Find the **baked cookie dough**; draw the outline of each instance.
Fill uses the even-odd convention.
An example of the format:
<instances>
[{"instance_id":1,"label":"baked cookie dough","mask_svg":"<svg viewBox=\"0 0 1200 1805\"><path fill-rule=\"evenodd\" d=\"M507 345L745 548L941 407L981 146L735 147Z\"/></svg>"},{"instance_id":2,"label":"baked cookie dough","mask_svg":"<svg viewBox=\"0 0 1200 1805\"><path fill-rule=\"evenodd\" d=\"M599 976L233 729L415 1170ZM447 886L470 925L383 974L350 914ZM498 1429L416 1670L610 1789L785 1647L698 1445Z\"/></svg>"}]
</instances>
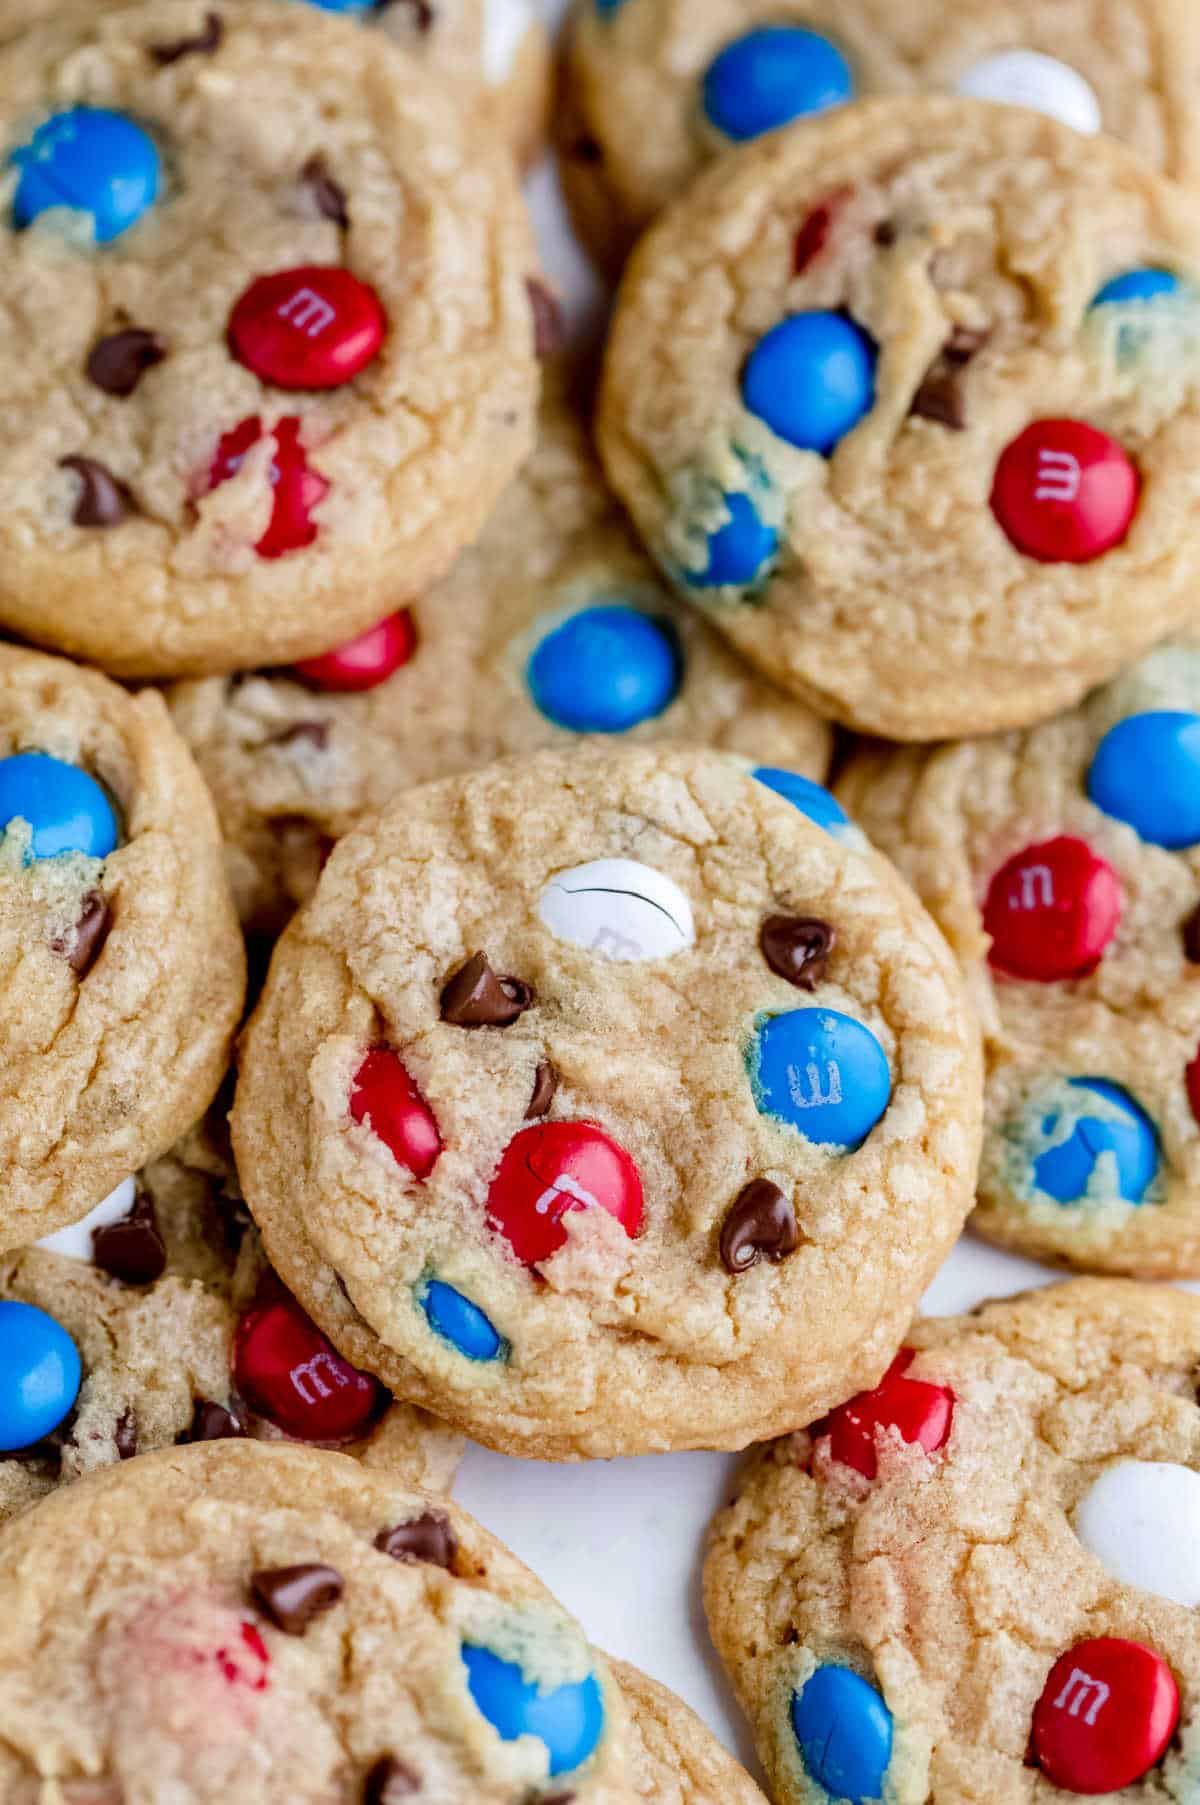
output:
<instances>
[{"instance_id":1,"label":"baked cookie dough","mask_svg":"<svg viewBox=\"0 0 1200 1805\"><path fill-rule=\"evenodd\" d=\"M976 1224L987 1237L1042 1258L1093 1269L1151 1277L1200 1275L1200 638L1162 645L1076 710L1026 732L924 749L865 749L844 772L839 794L860 825L911 881L960 959L985 1027L985 1141Z\"/></svg>"},{"instance_id":2,"label":"baked cookie dough","mask_svg":"<svg viewBox=\"0 0 1200 1805\"><path fill-rule=\"evenodd\" d=\"M14 1515L57 1487L105 1466L181 1442L251 1436L261 1440L304 1439L344 1449L398 1481L431 1491L448 1489L461 1453L461 1438L414 1407L388 1401L372 1378L353 1372L270 1273L225 1156L202 1127L117 1189L81 1222L0 1259L0 1521Z\"/></svg>"},{"instance_id":3,"label":"baked cookie dough","mask_svg":"<svg viewBox=\"0 0 1200 1805\"><path fill-rule=\"evenodd\" d=\"M228 870L243 923L268 933L313 892L329 844L406 787L545 746L569 746L581 732L603 732L608 743L676 737L716 745L821 780L829 767L830 733L810 711L751 670L691 611L680 607L631 537L599 474L582 422L555 384L543 405L537 450L506 493L478 544L462 555L449 578L412 607L338 653L294 674L267 673L182 682L167 692L171 711L213 794L226 843Z\"/></svg>"},{"instance_id":4,"label":"baked cookie dough","mask_svg":"<svg viewBox=\"0 0 1200 1805\"><path fill-rule=\"evenodd\" d=\"M1115 142L1082 136L1035 112L956 99L867 100L737 149L707 171L646 236L627 271L608 352L598 431L603 460L648 547L678 588L766 672L816 708L864 731L919 740L1025 725L1073 702L1188 618L1200 552L1199 234L1193 201Z\"/></svg>"},{"instance_id":5,"label":"baked cookie dough","mask_svg":"<svg viewBox=\"0 0 1200 1805\"><path fill-rule=\"evenodd\" d=\"M978 1034L949 951L915 900L818 785L711 751L663 745L617 751L591 745L510 761L409 792L339 842L313 899L285 931L244 1044L231 1123L245 1196L280 1275L347 1358L492 1448L559 1460L691 1447L740 1447L877 1379L970 1204L978 1155Z\"/></svg>"},{"instance_id":6,"label":"baked cookie dough","mask_svg":"<svg viewBox=\"0 0 1200 1805\"><path fill-rule=\"evenodd\" d=\"M530 445L537 380L529 279L537 273L511 163L471 121L457 93L382 37L308 5L230 5L213 35L202 0L142 0L126 5L74 8L0 47L0 141L6 146L1 304L14 325L0 445L0 626L128 677L200 674L318 654L435 582L477 532Z\"/></svg>"},{"instance_id":7,"label":"baked cookie dough","mask_svg":"<svg viewBox=\"0 0 1200 1805\"><path fill-rule=\"evenodd\" d=\"M558 134L565 181L579 227L605 264L620 262L638 234L704 165L731 145L862 96L944 91L1033 107L1086 134L1101 130L1128 143L1158 169L1184 182L1200 178L1200 132L1193 97L1200 78L1200 18L1190 0L960 0L951 9L938 0L649 0L578 0L568 46L566 96Z\"/></svg>"},{"instance_id":8,"label":"baked cookie dough","mask_svg":"<svg viewBox=\"0 0 1200 1805\"><path fill-rule=\"evenodd\" d=\"M547 37L530 0L385 0L382 5L366 0L312 0L326 12L343 13L381 28L420 64L470 94L483 121L507 140L522 160L532 157L541 140L546 122L550 76L550 52ZM0 0L0 42L33 26L64 12L64 0ZM192 35L206 43L223 32L227 15L241 6L244 0L217 0L199 13L200 28ZM92 11L115 0L86 0Z\"/></svg>"},{"instance_id":9,"label":"baked cookie dough","mask_svg":"<svg viewBox=\"0 0 1200 1805\"><path fill-rule=\"evenodd\" d=\"M628 1778L626 1708L602 1658L528 1570L463 1511L373 1475L338 1454L228 1442L160 1453L88 1479L49 1498L6 1530L0 1637L0 1793L15 1801L52 1793L67 1805L114 1805L120 1800L174 1798L191 1805L325 1804L336 1799L385 1805L410 1795L448 1805L492 1805L570 1798L578 1805L635 1805Z\"/></svg>"},{"instance_id":10,"label":"baked cookie dough","mask_svg":"<svg viewBox=\"0 0 1200 1805\"><path fill-rule=\"evenodd\" d=\"M887 1799L889 1805L1042 1804L1095 1794L1163 1804L1193 1798L1200 1768L1200 1547L1193 1531L1200 1487L1200 1299L1123 1280L1079 1280L951 1319L916 1323L883 1385L757 1455L734 1502L714 1523L704 1581L712 1635L748 1714L779 1805Z\"/></svg>"},{"instance_id":11,"label":"baked cookie dough","mask_svg":"<svg viewBox=\"0 0 1200 1805\"><path fill-rule=\"evenodd\" d=\"M15 1248L78 1219L137 1168L166 1151L208 1107L227 1068L244 996L245 954L224 871L219 831L208 794L157 693L132 696L100 674L21 648L0 646L0 1202L0 1248Z\"/></svg>"},{"instance_id":12,"label":"baked cookie dough","mask_svg":"<svg viewBox=\"0 0 1200 1805\"><path fill-rule=\"evenodd\" d=\"M669 1690L627 1664L613 1662L613 1670L630 1713L629 1745L634 1795L652 1805L767 1805L763 1794L737 1762L728 1755L702 1721Z\"/></svg>"}]
</instances>

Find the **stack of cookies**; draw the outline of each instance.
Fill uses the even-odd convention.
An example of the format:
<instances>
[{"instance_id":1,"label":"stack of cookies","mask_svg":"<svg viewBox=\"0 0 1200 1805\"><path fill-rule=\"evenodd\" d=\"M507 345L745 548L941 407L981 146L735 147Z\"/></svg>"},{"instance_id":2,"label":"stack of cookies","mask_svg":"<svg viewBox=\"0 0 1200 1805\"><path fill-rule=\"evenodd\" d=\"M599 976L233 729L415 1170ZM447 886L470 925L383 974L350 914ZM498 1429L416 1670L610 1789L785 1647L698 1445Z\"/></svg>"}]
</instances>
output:
<instances>
[{"instance_id":1,"label":"stack of cookies","mask_svg":"<svg viewBox=\"0 0 1200 1805\"><path fill-rule=\"evenodd\" d=\"M1200 13L1186 0L913 0L576 0L554 89L549 23L509 0L0 0L0 311L8 329L0 447L0 1805L765 1805L757 1785L672 1692L602 1654L531 1572L448 1499L465 1437L520 1460L755 1449L711 1535L704 1585L713 1640L749 1719L774 1805L1041 1805L1085 1794L1185 1805L1200 1795L1200 1301L1142 1281L1200 1276ZM916 1316L969 1215L981 1236L1085 1276L950 1320ZM551 131L575 231L617 289L599 357L544 275L534 226L563 248L545 185L531 221L521 184Z\"/></svg>"}]
</instances>

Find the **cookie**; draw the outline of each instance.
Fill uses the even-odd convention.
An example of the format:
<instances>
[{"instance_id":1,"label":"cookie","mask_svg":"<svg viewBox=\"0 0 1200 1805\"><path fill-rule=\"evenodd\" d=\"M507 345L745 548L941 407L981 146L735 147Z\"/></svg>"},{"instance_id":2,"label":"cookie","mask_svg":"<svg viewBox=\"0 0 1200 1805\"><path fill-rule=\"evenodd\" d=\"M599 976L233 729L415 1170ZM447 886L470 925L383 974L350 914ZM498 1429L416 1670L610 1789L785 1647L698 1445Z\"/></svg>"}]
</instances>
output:
<instances>
[{"instance_id":1,"label":"cookie","mask_svg":"<svg viewBox=\"0 0 1200 1805\"><path fill-rule=\"evenodd\" d=\"M949 10L934 0L703 0L578 0L568 46L567 99L559 135L564 177L579 227L605 264L620 263L638 234L704 165L731 145L863 96L943 91L1034 107L1085 133L1104 132L1128 143L1157 168L1184 182L1200 178L1200 137L1191 95L1200 76L1200 20L1187 0L966 0Z\"/></svg>"},{"instance_id":2,"label":"cookie","mask_svg":"<svg viewBox=\"0 0 1200 1805\"><path fill-rule=\"evenodd\" d=\"M164 1152L208 1107L227 1068L244 996L245 953L223 868L219 831L207 792L158 694L131 695L104 677L38 653L0 645L0 1155L0 1248L17 1247L78 1219L137 1168Z\"/></svg>"},{"instance_id":3,"label":"cookie","mask_svg":"<svg viewBox=\"0 0 1200 1805\"><path fill-rule=\"evenodd\" d=\"M311 6L231 5L212 34L199 0L143 0L127 5L76 8L0 47L0 137L8 148L7 245L0 301L21 328L3 376L11 407L0 435L0 626L128 677L201 674L315 655L361 630L440 577L475 534L530 445L537 380L528 279L536 272L513 169L465 115L459 95L385 39Z\"/></svg>"},{"instance_id":4,"label":"cookie","mask_svg":"<svg viewBox=\"0 0 1200 1805\"><path fill-rule=\"evenodd\" d=\"M550 63L547 36L528 0L384 0L382 7L368 0L313 1L327 12L347 14L380 27L419 63L469 94L486 126L504 136L523 160L532 157L542 138L547 110ZM35 24L57 17L64 9L62 0L0 0L0 41L14 37ZM197 29L163 49L205 53L223 33L228 14L242 5L242 0L217 0L217 4L201 11ZM92 0L92 11L114 0Z\"/></svg>"},{"instance_id":5,"label":"cookie","mask_svg":"<svg viewBox=\"0 0 1200 1805\"><path fill-rule=\"evenodd\" d=\"M895 860L934 915L960 959L984 1023L986 1058L985 1141L976 1224L987 1237L1042 1258L1098 1270L1152 1277L1200 1276L1200 812L1200 639L1161 646L1076 710L1026 732L926 749L865 749L844 772L839 794L877 846Z\"/></svg>"},{"instance_id":6,"label":"cookie","mask_svg":"<svg viewBox=\"0 0 1200 1805\"><path fill-rule=\"evenodd\" d=\"M0 1712L7 1728L0 1756L0 1793L14 1801L53 1789L67 1805L97 1805L138 1797L245 1805L266 1801L386 1803L411 1795L450 1805L501 1805L567 1796L580 1805L631 1805L625 1708L603 1659L529 1571L463 1511L368 1473L339 1455L230 1442L161 1453L96 1476L45 1501L4 1532L12 1590L0 1632Z\"/></svg>"},{"instance_id":7,"label":"cookie","mask_svg":"<svg viewBox=\"0 0 1200 1805\"><path fill-rule=\"evenodd\" d=\"M977 1032L948 949L907 890L815 784L709 751L660 745L619 751L591 745L510 761L409 792L338 843L312 900L285 931L243 1046L232 1124L244 1192L280 1275L347 1358L492 1448L555 1460L691 1447L739 1447L876 1379L967 1210L977 1164Z\"/></svg>"},{"instance_id":8,"label":"cookie","mask_svg":"<svg viewBox=\"0 0 1200 1805\"><path fill-rule=\"evenodd\" d=\"M0 1259L0 1521L53 1490L99 1468L181 1442L248 1436L263 1440L301 1439L344 1449L393 1479L431 1491L448 1489L461 1454L461 1439L418 1409L389 1401L375 1382L340 1358L271 1273L237 1191L231 1167L206 1132L197 1130L103 1201L82 1221Z\"/></svg>"},{"instance_id":9,"label":"cookie","mask_svg":"<svg viewBox=\"0 0 1200 1805\"><path fill-rule=\"evenodd\" d=\"M742 1768L725 1751L700 1719L666 1688L625 1663L613 1663L613 1670L630 1713L630 1758L635 1796L656 1805L766 1805L763 1795Z\"/></svg>"},{"instance_id":10,"label":"cookie","mask_svg":"<svg viewBox=\"0 0 1200 1805\"><path fill-rule=\"evenodd\" d=\"M736 149L706 172L646 236L628 270L608 351L598 436L609 476L653 554L679 588L759 666L820 711L869 732L918 741L1027 724L1069 704L1184 621L1193 605L1200 436L1196 289L1200 249L1191 200L1120 146L1027 111L953 98L865 101Z\"/></svg>"},{"instance_id":11,"label":"cookie","mask_svg":"<svg viewBox=\"0 0 1200 1805\"><path fill-rule=\"evenodd\" d=\"M275 930L311 894L330 843L410 785L596 732L612 741L682 738L720 746L821 780L829 767L830 733L809 711L746 667L693 612L680 608L632 539L600 476L579 417L554 382L544 403L535 455L507 491L478 545L462 555L450 577L416 604L334 655L294 672L180 682L167 695L175 723L191 747L215 799L227 847L227 865L243 921L257 930Z\"/></svg>"},{"instance_id":12,"label":"cookie","mask_svg":"<svg viewBox=\"0 0 1200 1805\"><path fill-rule=\"evenodd\" d=\"M918 1322L882 1385L756 1456L735 1502L715 1521L705 1573L706 1605L715 1642L748 1714L779 1805L886 1799L892 1805L1042 1804L1090 1794L1163 1802L1193 1797L1200 1765L1196 1702L1200 1681L1200 1571L1194 1525L1200 1486L1200 1299L1119 1280L1078 1280L950 1319Z\"/></svg>"}]
</instances>

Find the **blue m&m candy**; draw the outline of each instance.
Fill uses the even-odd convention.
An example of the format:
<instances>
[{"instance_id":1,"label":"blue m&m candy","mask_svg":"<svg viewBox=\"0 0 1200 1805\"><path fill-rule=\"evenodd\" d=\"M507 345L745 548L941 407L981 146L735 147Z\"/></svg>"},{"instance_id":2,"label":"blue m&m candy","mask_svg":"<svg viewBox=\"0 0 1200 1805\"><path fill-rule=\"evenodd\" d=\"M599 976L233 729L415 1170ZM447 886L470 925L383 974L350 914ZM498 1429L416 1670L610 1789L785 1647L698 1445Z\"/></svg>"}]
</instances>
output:
<instances>
[{"instance_id":1,"label":"blue m&m candy","mask_svg":"<svg viewBox=\"0 0 1200 1805\"><path fill-rule=\"evenodd\" d=\"M1145 842L1176 850L1200 843L1200 715L1191 712L1157 711L1133 715L1110 729L1098 746L1087 777L1087 795L1101 810L1131 826Z\"/></svg>"},{"instance_id":2,"label":"blue m&m candy","mask_svg":"<svg viewBox=\"0 0 1200 1805\"><path fill-rule=\"evenodd\" d=\"M13 222L21 230L48 209L64 207L91 215L95 242L108 243L134 224L156 200L161 180L160 154L148 133L132 119L113 110L79 107L56 115L38 127L29 143L13 152L12 160L20 172L13 203Z\"/></svg>"},{"instance_id":3,"label":"blue m&m candy","mask_svg":"<svg viewBox=\"0 0 1200 1805\"><path fill-rule=\"evenodd\" d=\"M596 11L603 17L608 17L616 13L624 0L595 0Z\"/></svg>"},{"instance_id":4,"label":"blue m&m candy","mask_svg":"<svg viewBox=\"0 0 1200 1805\"><path fill-rule=\"evenodd\" d=\"M851 825L848 817L832 793L822 786L798 773L781 768L758 766L752 772L752 776L766 787L781 795L810 820L836 838Z\"/></svg>"},{"instance_id":5,"label":"blue m&m candy","mask_svg":"<svg viewBox=\"0 0 1200 1805\"><path fill-rule=\"evenodd\" d=\"M102 859L115 851L119 838L114 809L101 785L78 767L43 753L22 752L0 760L0 833L16 819L24 820L32 830L30 858L45 859L75 852Z\"/></svg>"},{"instance_id":6,"label":"blue m&m candy","mask_svg":"<svg viewBox=\"0 0 1200 1805\"><path fill-rule=\"evenodd\" d=\"M453 1346L465 1357L473 1361L488 1362L501 1357L505 1350L505 1343L483 1311L456 1289L440 1280L430 1279L420 1289L417 1298L433 1331Z\"/></svg>"},{"instance_id":7,"label":"blue m&m candy","mask_svg":"<svg viewBox=\"0 0 1200 1805\"><path fill-rule=\"evenodd\" d=\"M1179 278L1163 268L1144 267L1131 270L1113 278L1098 291L1092 303L1093 307L1153 300L1178 291L1180 287Z\"/></svg>"},{"instance_id":8,"label":"blue m&m candy","mask_svg":"<svg viewBox=\"0 0 1200 1805\"><path fill-rule=\"evenodd\" d=\"M677 637L668 623L656 620L632 607L615 603L584 608L548 632L534 651L526 673L536 706L555 724L577 732L614 733L625 731L661 714L677 696L682 676L682 659Z\"/></svg>"},{"instance_id":9,"label":"blue m&m candy","mask_svg":"<svg viewBox=\"0 0 1200 1805\"><path fill-rule=\"evenodd\" d=\"M802 116L816 114L850 101L854 94L854 77L845 56L828 38L802 27L780 25L757 28L736 39L717 55L704 76L702 92L704 112L714 127L733 140L752 139Z\"/></svg>"},{"instance_id":10,"label":"blue m&m candy","mask_svg":"<svg viewBox=\"0 0 1200 1805\"><path fill-rule=\"evenodd\" d=\"M1132 1204L1142 1204L1159 1168L1159 1141L1151 1120L1124 1088L1103 1078L1082 1077L1069 1079L1070 1086L1081 1091L1079 1112L1067 1137L1034 1160L1034 1180L1038 1190L1066 1205L1084 1201L1101 1155L1110 1155L1120 1198ZM1062 1128L1062 1114L1052 1113L1042 1121L1043 1134L1054 1134ZM1088 1097L1110 1106L1098 1114L1088 1113Z\"/></svg>"},{"instance_id":11,"label":"blue m&m candy","mask_svg":"<svg viewBox=\"0 0 1200 1805\"><path fill-rule=\"evenodd\" d=\"M315 6L319 9L338 14L353 14L364 13L375 10L379 0L307 0L308 4Z\"/></svg>"},{"instance_id":12,"label":"blue m&m candy","mask_svg":"<svg viewBox=\"0 0 1200 1805\"><path fill-rule=\"evenodd\" d=\"M702 570L688 570L685 577L692 586L702 588L730 586L744 587L758 581L769 565L778 547L778 531L763 521L751 497L740 491L723 496L728 519L707 538L708 561Z\"/></svg>"},{"instance_id":13,"label":"blue m&m candy","mask_svg":"<svg viewBox=\"0 0 1200 1805\"><path fill-rule=\"evenodd\" d=\"M876 1688L851 1669L834 1663L819 1666L791 1701L792 1727L806 1774L833 1799L861 1805L881 1800L893 1745L893 1716Z\"/></svg>"},{"instance_id":14,"label":"blue m&m candy","mask_svg":"<svg viewBox=\"0 0 1200 1805\"><path fill-rule=\"evenodd\" d=\"M877 350L872 339L853 322L837 312L811 311L790 316L766 333L751 352L742 374L742 397L747 408L789 444L827 456L872 408Z\"/></svg>"},{"instance_id":15,"label":"blue m&m candy","mask_svg":"<svg viewBox=\"0 0 1200 1805\"><path fill-rule=\"evenodd\" d=\"M790 1124L807 1140L846 1152L858 1148L885 1112L891 1097L891 1077L885 1052L873 1033L856 1019L828 1009L806 1008L767 1017L758 1024L749 1059L751 1082L759 1112Z\"/></svg>"},{"instance_id":16,"label":"blue m&m candy","mask_svg":"<svg viewBox=\"0 0 1200 1805\"><path fill-rule=\"evenodd\" d=\"M37 1307L18 1301L0 1301L0 1453L27 1448L51 1433L64 1420L75 1404L81 1381L81 1363L74 1341L55 1319Z\"/></svg>"},{"instance_id":17,"label":"blue m&m candy","mask_svg":"<svg viewBox=\"0 0 1200 1805\"><path fill-rule=\"evenodd\" d=\"M472 1698L478 1709L504 1741L514 1741L525 1734L538 1738L548 1750L550 1777L575 1771L587 1761L597 1747L604 1730L604 1707L601 1689L593 1674L582 1681L543 1691L525 1680L520 1667L482 1646L466 1643L461 1650Z\"/></svg>"}]
</instances>

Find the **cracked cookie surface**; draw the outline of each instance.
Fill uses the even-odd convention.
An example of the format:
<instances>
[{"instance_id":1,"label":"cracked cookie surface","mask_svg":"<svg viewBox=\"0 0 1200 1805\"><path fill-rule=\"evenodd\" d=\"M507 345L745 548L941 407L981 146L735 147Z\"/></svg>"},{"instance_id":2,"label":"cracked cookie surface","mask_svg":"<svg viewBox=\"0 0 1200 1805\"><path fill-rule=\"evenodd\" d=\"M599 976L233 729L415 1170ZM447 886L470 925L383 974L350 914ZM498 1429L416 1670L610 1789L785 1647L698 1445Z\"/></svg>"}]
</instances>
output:
<instances>
[{"instance_id":1,"label":"cracked cookie surface","mask_svg":"<svg viewBox=\"0 0 1200 1805\"><path fill-rule=\"evenodd\" d=\"M612 1666L630 1713L630 1753L635 1795L657 1805L765 1805L763 1794L738 1763L729 1756L701 1720L668 1689L627 1664L618 1662Z\"/></svg>"}]
</instances>

